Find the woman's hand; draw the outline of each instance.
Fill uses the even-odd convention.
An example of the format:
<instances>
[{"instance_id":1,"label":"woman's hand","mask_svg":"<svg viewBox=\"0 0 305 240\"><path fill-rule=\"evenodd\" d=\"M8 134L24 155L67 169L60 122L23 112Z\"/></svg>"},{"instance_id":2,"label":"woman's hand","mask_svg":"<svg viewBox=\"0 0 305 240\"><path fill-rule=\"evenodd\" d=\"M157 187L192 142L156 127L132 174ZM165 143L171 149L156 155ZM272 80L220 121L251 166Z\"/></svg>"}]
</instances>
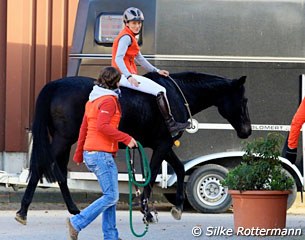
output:
<instances>
[{"instance_id":1,"label":"woman's hand","mask_svg":"<svg viewBox=\"0 0 305 240\"><path fill-rule=\"evenodd\" d=\"M136 140L133 138L131 138L131 140L127 146L130 148L138 147Z\"/></svg>"},{"instance_id":2,"label":"woman's hand","mask_svg":"<svg viewBox=\"0 0 305 240\"><path fill-rule=\"evenodd\" d=\"M133 86L138 87L140 83L133 77L132 76L127 79L131 85L135 85Z\"/></svg>"},{"instance_id":3,"label":"woman's hand","mask_svg":"<svg viewBox=\"0 0 305 240\"><path fill-rule=\"evenodd\" d=\"M158 73L163 76L168 77L169 76L169 72L166 70L159 70Z\"/></svg>"}]
</instances>

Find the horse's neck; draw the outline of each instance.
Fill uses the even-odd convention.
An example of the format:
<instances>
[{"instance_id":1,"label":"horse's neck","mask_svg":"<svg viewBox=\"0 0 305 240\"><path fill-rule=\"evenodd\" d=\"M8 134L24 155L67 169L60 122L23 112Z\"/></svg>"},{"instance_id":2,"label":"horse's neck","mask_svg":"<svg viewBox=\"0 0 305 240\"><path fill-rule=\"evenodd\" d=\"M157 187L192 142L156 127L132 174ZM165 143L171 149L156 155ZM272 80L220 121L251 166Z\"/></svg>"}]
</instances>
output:
<instances>
[{"instance_id":1,"label":"horse's neck","mask_svg":"<svg viewBox=\"0 0 305 240\"><path fill-rule=\"evenodd\" d=\"M186 83L184 84L183 85L183 91L185 95L187 101L190 107L190 108L192 115L194 115L212 106L216 106L218 100L221 96L221 94L216 91L209 88L207 85L203 84L196 84Z\"/></svg>"}]
</instances>

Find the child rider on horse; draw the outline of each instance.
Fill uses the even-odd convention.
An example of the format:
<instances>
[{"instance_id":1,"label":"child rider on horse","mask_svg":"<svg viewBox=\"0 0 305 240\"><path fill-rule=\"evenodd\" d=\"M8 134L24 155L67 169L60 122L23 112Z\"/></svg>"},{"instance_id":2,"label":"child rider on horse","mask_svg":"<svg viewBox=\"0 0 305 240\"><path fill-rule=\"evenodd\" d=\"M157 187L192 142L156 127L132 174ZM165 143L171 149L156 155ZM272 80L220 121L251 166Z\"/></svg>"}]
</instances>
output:
<instances>
[{"instance_id":1,"label":"child rider on horse","mask_svg":"<svg viewBox=\"0 0 305 240\"><path fill-rule=\"evenodd\" d=\"M144 18L142 11L131 6L130 8L126 9L123 15L123 19L125 26L113 42L112 57L112 65L119 70L122 74L120 85L126 87L156 96L158 106L170 133L174 137L180 132L186 129L190 125L188 122L184 123L176 122L171 113L170 106L167 99L166 93L166 89L162 86L151 80L145 77L137 75L137 69L135 61L139 64L146 70L149 72L157 72L161 75L166 77L169 76L169 71L158 69L149 63L142 55L136 37L140 32L143 24Z\"/></svg>"},{"instance_id":2,"label":"child rider on horse","mask_svg":"<svg viewBox=\"0 0 305 240\"><path fill-rule=\"evenodd\" d=\"M116 164L113 158L118 150L118 142L122 142L130 148L137 146L136 141L132 137L125 133L118 130L121 112L118 100L118 96L115 90L118 88L121 75L114 67L106 67L101 73L92 90L89 96L89 101L86 103L84 115L80 130L77 147L73 159L75 162L80 163L84 161L88 169L95 174L102 190L103 195L92 203L78 214L67 219L67 223L69 230L69 240L77 240L79 232L83 229L102 213L102 228L105 240L119 240L118 231L116 227L116 204L119 198L118 179L118 172Z\"/></svg>"}]
</instances>

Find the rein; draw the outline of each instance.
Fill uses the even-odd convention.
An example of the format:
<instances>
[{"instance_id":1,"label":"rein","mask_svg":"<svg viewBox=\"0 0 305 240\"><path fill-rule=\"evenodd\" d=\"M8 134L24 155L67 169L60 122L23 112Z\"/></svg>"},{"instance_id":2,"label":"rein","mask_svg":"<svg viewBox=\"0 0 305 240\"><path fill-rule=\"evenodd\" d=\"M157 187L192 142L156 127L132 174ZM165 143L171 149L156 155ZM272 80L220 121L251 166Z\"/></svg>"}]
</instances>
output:
<instances>
[{"instance_id":1,"label":"rein","mask_svg":"<svg viewBox=\"0 0 305 240\"><path fill-rule=\"evenodd\" d=\"M136 148L132 149L132 154L129 147L126 147L126 162L128 171L128 175L129 181L128 180L129 190L129 201L130 223L130 229L134 236L138 237L142 237L147 233L149 224L146 220L146 212L143 219L146 226L145 227L144 231L140 234L138 234L134 231L132 219L132 188L133 184L135 186L136 194L137 197L140 196L140 192L139 187L144 187L148 185L150 181L151 177L151 171L149 167L149 163L147 159L147 157L144 150L142 146L139 142L137 142L138 146L138 148ZM137 150L140 156L140 160L143 179L145 179L145 182L140 182L136 181L134 164L135 152ZM148 202L144 203L147 205L144 207L148 209Z\"/></svg>"},{"instance_id":2,"label":"rein","mask_svg":"<svg viewBox=\"0 0 305 240\"><path fill-rule=\"evenodd\" d=\"M184 105L186 106L187 111L189 115L189 117L191 121L191 128L193 128L193 120L190 109L187 99L186 99L184 94L180 87L179 86L173 78L169 75L168 74L168 78L174 83L176 87L179 91L181 95L182 96L184 101Z\"/></svg>"}]
</instances>

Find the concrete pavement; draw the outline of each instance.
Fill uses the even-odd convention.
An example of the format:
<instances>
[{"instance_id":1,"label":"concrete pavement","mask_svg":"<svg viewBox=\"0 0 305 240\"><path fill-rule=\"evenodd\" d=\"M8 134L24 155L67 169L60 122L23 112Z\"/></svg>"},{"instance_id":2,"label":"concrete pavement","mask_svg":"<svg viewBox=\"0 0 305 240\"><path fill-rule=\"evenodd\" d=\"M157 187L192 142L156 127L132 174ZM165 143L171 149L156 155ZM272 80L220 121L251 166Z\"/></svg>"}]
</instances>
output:
<instances>
[{"instance_id":1,"label":"concrete pavement","mask_svg":"<svg viewBox=\"0 0 305 240\"><path fill-rule=\"evenodd\" d=\"M221 231L233 229L233 213L219 214L210 214L184 213L180 221L175 220L171 217L170 212L159 212L159 223L150 225L148 232L142 239L157 240L163 239L168 240L186 240L207 239L211 240L226 239L250 239L261 239L265 240L274 239L293 239L297 240L305 239L305 215L301 214L288 214L287 219L287 228L292 229L296 229L300 228L302 232L302 236L268 237L251 237L245 236L241 237L234 235L220 235ZM14 220L15 211L0 211L0 240L31 240L35 239L52 240L66 240L67 229L65 223L65 218L71 215L65 210L30 210L28 216L28 224L24 226ZM129 212L125 210L119 210L117 213L117 225L120 233L120 237L124 240L140 239L133 236L129 227ZM79 240L89 240L102 239L101 226L101 217L98 217L96 220L79 234ZM134 211L133 215L134 223L134 228L137 233L141 233L144 229L144 225L142 222L142 216L138 211ZM198 234L201 228L201 235L197 237L193 236L192 231Z\"/></svg>"},{"instance_id":2,"label":"concrete pavement","mask_svg":"<svg viewBox=\"0 0 305 240\"><path fill-rule=\"evenodd\" d=\"M286 228L291 229L301 229L302 236L264 237L238 236L229 234L230 230L234 228L233 213L217 214L200 214L193 211L184 212L181 220L179 221L173 219L169 212L170 208L170 204L161 205L164 204L160 200L157 208L159 212L159 223L150 225L148 232L142 239L154 240L158 240L162 239L167 240L200 240L205 239L209 240L228 239L234 240L236 239L255 240L259 239L268 240L282 239L305 240L305 204L300 201L300 196L298 196L295 203L288 211ZM70 215L62 201L62 197L57 192L55 195L53 190L44 189L36 195L28 213L28 224L24 226L14 220L15 213L19 208L22 195L20 192L6 191L0 191L0 240L31 240L35 239L42 240L66 240L67 230L65 224L65 220ZM132 235L129 224L129 214L123 201L119 206L117 213L117 225L120 233L120 237L124 240L130 240L139 239ZM101 222L101 216L79 234L79 240L93 240L102 239ZM97 196L95 194L73 193L75 199L79 208L82 209L92 200ZM133 213L134 228L137 233L142 233L144 226L142 222L142 215L136 209ZM200 236L193 236L192 231Z\"/></svg>"}]
</instances>

